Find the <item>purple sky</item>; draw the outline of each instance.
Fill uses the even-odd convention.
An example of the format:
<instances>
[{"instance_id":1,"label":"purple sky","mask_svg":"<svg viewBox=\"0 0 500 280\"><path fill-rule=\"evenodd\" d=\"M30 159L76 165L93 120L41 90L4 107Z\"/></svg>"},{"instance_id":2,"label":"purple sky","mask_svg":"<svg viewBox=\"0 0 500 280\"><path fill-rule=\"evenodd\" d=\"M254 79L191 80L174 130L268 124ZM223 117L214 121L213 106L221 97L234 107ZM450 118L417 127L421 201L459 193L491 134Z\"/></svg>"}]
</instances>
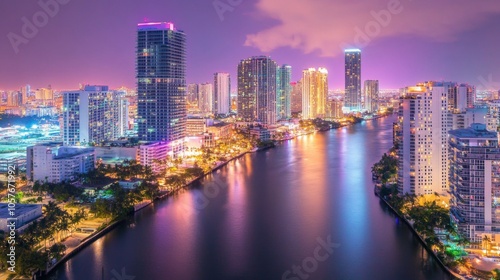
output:
<instances>
[{"instance_id":1,"label":"purple sky","mask_svg":"<svg viewBox=\"0 0 500 280\"><path fill-rule=\"evenodd\" d=\"M330 88L344 87L342 46L362 47L362 79L380 79L381 88L396 88L427 80L450 80L475 84L479 87L500 88L500 6L497 0L280 0L146 0L61 0L69 3L60 6L58 11L41 26L33 37L18 45L17 54L9 39L9 33L22 36L23 16L33 23L33 16L43 10L37 1L28 0L0 1L0 89L16 89L28 83L34 88L50 85L57 89L76 89L79 83L106 84L114 88L121 86L135 87L134 71L136 24L147 19L151 21L170 21L187 34L188 56L187 83L211 81L213 72L222 71L231 73L233 90L236 86L236 68L239 60L254 55L268 54L279 63L292 65L294 80L300 79L302 69L312 67L326 67L329 71ZM355 44L356 29L372 28L365 39ZM374 24L376 15L380 10L385 15L390 14L391 19ZM214 3L224 4L231 9L219 15L214 7ZM56 0L40 0L47 3Z\"/></svg>"}]
</instances>

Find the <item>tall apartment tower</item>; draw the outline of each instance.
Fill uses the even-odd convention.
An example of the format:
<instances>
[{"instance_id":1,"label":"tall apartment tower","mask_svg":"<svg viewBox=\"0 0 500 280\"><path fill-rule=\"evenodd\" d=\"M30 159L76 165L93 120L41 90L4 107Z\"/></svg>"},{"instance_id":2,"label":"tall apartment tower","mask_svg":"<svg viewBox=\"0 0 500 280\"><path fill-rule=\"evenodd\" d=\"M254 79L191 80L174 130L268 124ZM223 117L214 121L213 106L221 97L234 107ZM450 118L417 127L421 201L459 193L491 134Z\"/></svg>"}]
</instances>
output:
<instances>
[{"instance_id":1,"label":"tall apartment tower","mask_svg":"<svg viewBox=\"0 0 500 280\"><path fill-rule=\"evenodd\" d=\"M437 193L446 194L448 190L448 157L447 140L448 132L451 128L451 117L448 109L447 98L448 88L445 84L436 82L428 82L412 87L408 87L403 90L399 111L399 133L398 137L400 141L399 150L398 186L400 193L420 195Z\"/></svg>"},{"instance_id":2,"label":"tall apartment tower","mask_svg":"<svg viewBox=\"0 0 500 280\"><path fill-rule=\"evenodd\" d=\"M241 60L237 68L238 78L238 116L244 120L249 122L256 121L268 125L275 124L277 115L276 112L276 81L277 65L275 61L266 56L257 56Z\"/></svg>"},{"instance_id":3,"label":"tall apartment tower","mask_svg":"<svg viewBox=\"0 0 500 280\"><path fill-rule=\"evenodd\" d=\"M199 87L198 102L198 107L201 112L205 114L211 114L213 110L213 106L214 102L213 103L214 96L213 85L210 83L202 83L204 84L199 84L198 89Z\"/></svg>"},{"instance_id":4,"label":"tall apartment tower","mask_svg":"<svg viewBox=\"0 0 500 280\"><path fill-rule=\"evenodd\" d=\"M109 91L108 86L94 86L86 85L83 90L75 91L63 92L63 143L67 146L99 144L105 141L115 140L121 136L121 129L124 125L120 122L125 120L120 116L127 108L119 108L122 106L129 106L123 100L119 93L114 91Z\"/></svg>"},{"instance_id":5,"label":"tall apartment tower","mask_svg":"<svg viewBox=\"0 0 500 280\"><path fill-rule=\"evenodd\" d=\"M277 117L279 120L283 120L291 118L291 97L292 87L291 83L292 67L286 64L277 68L277 107L276 111L278 115Z\"/></svg>"},{"instance_id":6,"label":"tall apartment tower","mask_svg":"<svg viewBox=\"0 0 500 280\"><path fill-rule=\"evenodd\" d=\"M198 104L199 90L198 84L194 83L195 84L189 84L187 87L187 100L189 104L193 104L197 105Z\"/></svg>"},{"instance_id":7,"label":"tall apartment tower","mask_svg":"<svg viewBox=\"0 0 500 280\"><path fill-rule=\"evenodd\" d=\"M230 79L230 75L227 73L214 73L214 89L213 108L213 112L215 116L221 114L225 115L231 113L231 101L230 92L231 88Z\"/></svg>"},{"instance_id":8,"label":"tall apartment tower","mask_svg":"<svg viewBox=\"0 0 500 280\"><path fill-rule=\"evenodd\" d=\"M357 49L346 49L345 52L345 96L344 100L345 102L344 106L351 112L356 112L361 110L361 50Z\"/></svg>"},{"instance_id":9,"label":"tall apartment tower","mask_svg":"<svg viewBox=\"0 0 500 280\"><path fill-rule=\"evenodd\" d=\"M310 68L303 71L302 80L302 119L309 119L322 118L326 117L327 109L328 87L328 71L324 68L320 68L317 70L314 68Z\"/></svg>"},{"instance_id":10,"label":"tall apartment tower","mask_svg":"<svg viewBox=\"0 0 500 280\"><path fill-rule=\"evenodd\" d=\"M451 111L456 113L463 112L468 108L473 108L474 106L476 94L476 87L468 84L460 84L452 82L445 83L448 87L448 106Z\"/></svg>"},{"instance_id":11,"label":"tall apartment tower","mask_svg":"<svg viewBox=\"0 0 500 280\"><path fill-rule=\"evenodd\" d=\"M291 112L296 114L302 112L302 81L300 80L301 81L293 82L291 84L292 89L291 96Z\"/></svg>"},{"instance_id":12,"label":"tall apartment tower","mask_svg":"<svg viewBox=\"0 0 500 280\"><path fill-rule=\"evenodd\" d=\"M379 81L377 80L366 80L364 83L364 97L365 103L364 101L365 109L370 113L374 113L378 111L379 107Z\"/></svg>"},{"instance_id":13,"label":"tall apartment tower","mask_svg":"<svg viewBox=\"0 0 500 280\"><path fill-rule=\"evenodd\" d=\"M482 241L483 235L489 235L490 239L497 240L500 236L498 225L500 221L500 207L497 203L500 199L500 151L496 132L487 131L485 124L473 124L468 128L449 131L450 173L449 177L451 196L450 202L452 217L458 226L459 233L468 238L472 243ZM491 234L497 235L493 239Z\"/></svg>"},{"instance_id":14,"label":"tall apartment tower","mask_svg":"<svg viewBox=\"0 0 500 280\"><path fill-rule=\"evenodd\" d=\"M145 141L176 141L184 138L186 121L186 54L185 32L175 29L173 23L161 22L138 23L137 29L136 70L138 102L138 114L137 118L139 139Z\"/></svg>"}]
</instances>

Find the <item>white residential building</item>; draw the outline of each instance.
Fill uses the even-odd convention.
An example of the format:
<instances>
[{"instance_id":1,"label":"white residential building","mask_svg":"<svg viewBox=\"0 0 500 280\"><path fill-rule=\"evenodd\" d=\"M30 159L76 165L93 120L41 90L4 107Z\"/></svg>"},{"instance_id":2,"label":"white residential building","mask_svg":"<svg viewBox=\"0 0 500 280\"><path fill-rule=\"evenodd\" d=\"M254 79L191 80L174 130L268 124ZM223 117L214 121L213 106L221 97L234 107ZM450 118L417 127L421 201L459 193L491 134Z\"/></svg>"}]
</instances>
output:
<instances>
[{"instance_id":1,"label":"white residential building","mask_svg":"<svg viewBox=\"0 0 500 280\"><path fill-rule=\"evenodd\" d=\"M487 131L485 124L474 124L469 128L449 131L450 171L450 190L452 195L450 200L452 217L457 225L460 233L469 239L472 243L481 241L486 234L496 244L500 243L500 206L498 202L500 198L500 151L496 132Z\"/></svg>"},{"instance_id":2,"label":"white residential building","mask_svg":"<svg viewBox=\"0 0 500 280\"><path fill-rule=\"evenodd\" d=\"M400 133L399 138L401 142L398 153L399 157L398 186L400 193L406 193L420 195L436 193L446 195L448 190L448 157L447 140L448 132L451 128L451 116L448 109L447 99L448 87L442 83L436 82L428 82L412 87L404 88L400 103L399 118Z\"/></svg>"},{"instance_id":3,"label":"white residential building","mask_svg":"<svg viewBox=\"0 0 500 280\"><path fill-rule=\"evenodd\" d=\"M34 181L46 181L54 183L58 183L64 181L71 181L76 180L78 175L86 173L93 169L94 169L95 153L93 148L62 146L52 143L46 143L48 144L43 144L27 147L26 173L29 180Z\"/></svg>"},{"instance_id":4,"label":"white residential building","mask_svg":"<svg viewBox=\"0 0 500 280\"><path fill-rule=\"evenodd\" d=\"M205 114L211 114L213 110L213 85L210 83L204 83L199 85L199 92L198 107L201 112Z\"/></svg>"},{"instance_id":5,"label":"white residential building","mask_svg":"<svg viewBox=\"0 0 500 280\"><path fill-rule=\"evenodd\" d=\"M128 109L120 109L121 106L128 106L128 103L121 101L123 97L115 91L109 91L108 86L94 86L86 85L83 90L63 92L63 123L62 127L64 144L69 146L80 145L97 144L111 140L115 140L121 136L125 125L123 123L128 122ZM124 117L126 113L127 117Z\"/></svg>"},{"instance_id":6,"label":"white residential building","mask_svg":"<svg viewBox=\"0 0 500 280\"><path fill-rule=\"evenodd\" d=\"M229 114L231 110L231 106L230 89L231 89L230 82L230 75L227 73L214 73L214 86L213 103L212 107L214 115L223 114Z\"/></svg>"}]
</instances>

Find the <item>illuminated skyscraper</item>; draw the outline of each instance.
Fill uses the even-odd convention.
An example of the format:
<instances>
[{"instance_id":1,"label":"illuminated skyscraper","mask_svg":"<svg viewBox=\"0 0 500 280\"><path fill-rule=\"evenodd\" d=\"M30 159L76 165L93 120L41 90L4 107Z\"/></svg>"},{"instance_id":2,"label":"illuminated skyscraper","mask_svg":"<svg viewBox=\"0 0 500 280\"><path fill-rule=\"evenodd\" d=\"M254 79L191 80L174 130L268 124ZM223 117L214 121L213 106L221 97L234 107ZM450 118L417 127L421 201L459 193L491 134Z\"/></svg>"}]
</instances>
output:
<instances>
[{"instance_id":1,"label":"illuminated skyscraper","mask_svg":"<svg viewBox=\"0 0 500 280\"><path fill-rule=\"evenodd\" d=\"M69 146L79 145L100 144L104 141L115 140L120 137L121 130L120 117L124 109L120 109L120 106L126 106L127 103L122 102L120 94L114 91L109 91L107 86L92 86L86 85L83 90L75 91L63 92L63 123L62 127L63 133L63 144Z\"/></svg>"},{"instance_id":2,"label":"illuminated skyscraper","mask_svg":"<svg viewBox=\"0 0 500 280\"><path fill-rule=\"evenodd\" d=\"M317 70L314 68L310 68L303 71L302 82L302 119L309 119L322 118L326 117L326 109L328 94L328 71L324 68L320 68Z\"/></svg>"},{"instance_id":3,"label":"illuminated skyscraper","mask_svg":"<svg viewBox=\"0 0 500 280\"><path fill-rule=\"evenodd\" d=\"M366 80L364 83L364 106L366 110L370 113L374 113L378 111L379 106L378 102L379 98L379 81L377 80Z\"/></svg>"},{"instance_id":4,"label":"illuminated skyscraper","mask_svg":"<svg viewBox=\"0 0 500 280\"><path fill-rule=\"evenodd\" d=\"M276 83L277 65L275 61L265 56L257 56L241 60L238 66L238 116L245 121L256 121L265 124L274 124L276 121Z\"/></svg>"},{"instance_id":5,"label":"illuminated skyscraper","mask_svg":"<svg viewBox=\"0 0 500 280\"><path fill-rule=\"evenodd\" d=\"M476 92L476 87L468 84L460 84L453 82L446 82L448 89L448 106L451 111L456 113L460 112L464 112L468 108L473 108L475 100Z\"/></svg>"},{"instance_id":6,"label":"illuminated skyscraper","mask_svg":"<svg viewBox=\"0 0 500 280\"><path fill-rule=\"evenodd\" d=\"M301 81L291 83L292 90L291 95L291 112L296 114L302 112L302 81L300 80Z\"/></svg>"},{"instance_id":7,"label":"illuminated skyscraper","mask_svg":"<svg viewBox=\"0 0 500 280\"><path fill-rule=\"evenodd\" d=\"M226 114L230 113L231 102L230 93L230 75L227 73L214 73L214 90L213 107L213 111L214 115L222 114Z\"/></svg>"},{"instance_id":8,"label":"illuminated skyscraper","mask_svg":"<svg viewBox=\"0 0 500 280\"><path fill-rule=\"evenodd\" d=\"M185 136L186 110L186 82L185 78L186 68L186 60L185 55L186 49L184 32L175 29L173 23L161 22L138 23L137 34L137 63L136 67L137 71L138 99L138 135L140 140L149 141L173 141L181 139Z\"/></svg>"},{"instance_id":9,"label":"illuminated skyscraper","mask_svg":"<svg viewBox=\"0 0 500 280\"><path fill-rule=\"evenodd\" d=\"M189 84L187 87L187 99L188 103L197 105L198 101L198 97L199 91L198 84Z\"/></svg>"},{"instance_id":10,"label":"illuminated skyscraper","mask_svg":"<svg viewBox=\"0 0 500 280\"><path fill-rule=\"evenodd\" d=\"M345 103L345 107L350 111L361 111L361 51L358 49L346 49L345 52L345 97L344 99Z\"/></svg>"},{"instance_id":11,"label":"illuminated skyscraper","mask_svg":"<svg viewBox=\"0 0 500 280\"><path fill-rule=\"evenodd\" d=\"M205 114L211 114L213 110L213 85L210 83L202 83L204 84L199 84L198 89L199 87L198 107L201 112Z\"/></svg>"},{"instance_id":12,"label":"illuminated skyscraper","mask_svg":"<svg viewBox=\"0 0 500 280\"><path fill-rule=\"evenodd\" d=\"M276 111L278 116L276 117L279 119L286 119L291 118L291 93L292 89L291 82L291 73L292 69L290 65L284 65L277 68L277 107Z\"/></svg>"}]
</instances>

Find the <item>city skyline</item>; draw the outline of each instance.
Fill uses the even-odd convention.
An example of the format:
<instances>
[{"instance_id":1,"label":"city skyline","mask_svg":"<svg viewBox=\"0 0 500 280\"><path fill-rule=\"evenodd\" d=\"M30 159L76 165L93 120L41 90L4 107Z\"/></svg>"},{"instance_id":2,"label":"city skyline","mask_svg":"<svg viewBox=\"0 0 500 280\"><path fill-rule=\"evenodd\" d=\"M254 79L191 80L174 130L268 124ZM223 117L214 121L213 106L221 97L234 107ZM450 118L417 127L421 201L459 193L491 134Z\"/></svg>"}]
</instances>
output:
<instances>
[{"instance_id":1,"label":"city skyline","mask_svg":"<svg viewBox=\"0 0 500 280\"><path fill-rule=\"evenodd\" d=\"M31 38L24 38L26 43L12 44L12 33L22 36L23 18L32 23L34 14L45 11L37 2L28 5L15 3L9 6L9 13L2 18L0 33L5 35L0 45L4 49L2 61L5 65L0 72L0 89L17 89L27 84L35 88L52 85L54 89L63 90L76 89L79 84L106 84L113 88L124 86L135 88L133 51L135 43L135 34L131 31L137 22L145 21L144 15L150 21L171 21L188 34L187 53L190 58L187 62L187 83L209 81L213 72L227 72L235 78L238 61L250 56L269 55L273 60L290 64L296 70L291 77L294 82L299 79L301 70L320 65L328 69L331 77L329 87L333 89L343 88L343 59L340 48L343 43L362 49L365 59L363 65L363 79L379 79L381 88L399 88L427 80L462 81L477 85L478 89L498 87L500 72L497 68L500 58L490 55L500 44L495 28L500 22L494 15L500 12L493 1L484 1L480 8L463 1L461 7L453 7L455 17L462 20L469 19L467 26L447 17L443 20L454 26L432 30L432 24L419 25L418 30L399 30L408 26L406 21L428 11L431 24L437 20L432 17L445 1L427 2L427 11L409 2L401 2L388 22L379 21L380 33L376 36L363 36L358 32L371 23L377 23L375 14L388 9L389 1L375 1L355 7L345 1L326 5L332 12L339 8L347 14L354 12L360 15L340 26L324 41L314 40L322 29L316 29L316 23L307 16L302 23L311 30L309 35L302 29L297 31L297 42L290 41L289 29L291 20L298 12L285 16L276 15L276 4L261 1L257 3L245 2L232 6L223 1L227 10L218 9L210 2L195 5L178 1L169 2L167 13L162 8L168 4L151 0L158 8L152 9L127 1L123 2L122 16L118 20L103 16L116 8L112 3L95 4L61 0L56 12L38 27ZM266 46L261 39L281 29L285 30L281 45L271 42ZM80 21L81 17L98 10L95 21ZM317 10L320 1L311 1L310 10ZM294 12L299 4L293 1L288 4ZM376 69L383 64L388 71L381 72ZM432 62L436 67L428 67L422 60ZM192 15L199 15L201 19L194 20ZM111 42L109 35L116 34ZM93 38L87 41L81 38Z\"/></svg>"}]
</instances>

